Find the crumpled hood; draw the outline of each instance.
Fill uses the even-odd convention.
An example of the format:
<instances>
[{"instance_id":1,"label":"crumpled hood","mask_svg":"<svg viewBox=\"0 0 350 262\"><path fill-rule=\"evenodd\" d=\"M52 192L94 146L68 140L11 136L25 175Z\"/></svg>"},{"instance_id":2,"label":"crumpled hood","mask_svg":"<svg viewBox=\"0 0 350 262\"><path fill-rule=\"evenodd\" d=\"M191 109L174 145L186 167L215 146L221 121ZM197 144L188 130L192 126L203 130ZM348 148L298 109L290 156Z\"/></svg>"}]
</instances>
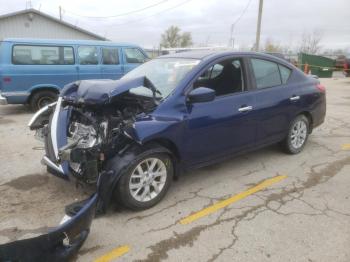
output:
<instances>
[{"instance_id":1,"label":"crumpled hood","mask_svg":"<svg viewBox=\"0 0 350 262\"><path fill-rule=\"evenodd\" d=\"M115 80L83 80L74 82L67 85L61 91L60 95L64 100L69 102L78 104L95 105L100 105L107 104L111 102L113 98L124 93L128 91L132 88L140 87L145 85L146 77L138 77L138 78Z\"/></svg>"}]
</instances>

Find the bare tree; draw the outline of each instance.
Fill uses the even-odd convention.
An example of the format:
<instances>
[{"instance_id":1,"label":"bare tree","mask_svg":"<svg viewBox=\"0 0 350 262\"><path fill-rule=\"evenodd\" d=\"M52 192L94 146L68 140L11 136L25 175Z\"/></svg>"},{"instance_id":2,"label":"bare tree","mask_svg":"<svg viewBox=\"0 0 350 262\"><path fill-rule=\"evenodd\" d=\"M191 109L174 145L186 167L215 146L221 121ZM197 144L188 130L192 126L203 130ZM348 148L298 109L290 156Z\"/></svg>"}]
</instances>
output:
<instances>
[{"instance_id":1,"label":"bare tree","mask_svg":"<svg viewBox=\"0 0 350 262\"><path fill-rule=\"evenodd\" d=\"M311 54L316 54L320 51L322 46L320 44L323 36L323 32L320 30L314 30L311 32L304 32L302 36L301 41L299 48L299 52L301 52Z\"/></svg>"},{"instance_id":2,"label":"bare tree","mask_svg":"<svg viewBox=\"0 0 350 262\"><path fill-rule=\"evenodd\" d=\"M181 35L180 46L183 47L187 47L192 45L193 44L192 39L191 33L189 32L185 32Z\"/></svg>"},{"instance_id":3,"label":"bare tree","mask_svg":"<svg viewBox=\"0 0 350 262\"><path fill-rule=\"evenodd\" d=\"M191 46L193 44L192 41L192 37L190 32L185 32L181 34L180 32L181 32L180 28L176 26L170 26L161 36L161 46L166 48L185 47Z\"/></svg>"},{"instance_id":4,"label":"bare tree","mask_svg":"<svg viewBox=\"0 0 350 262\"><path fill-rule=\"evenodd\" d=\"M274 42L272 39L268 38L265 43L264 49L262 49L266 52L275 53L280 53L282 52L282 48L279 44Z\"/></svg>"}]
</instances>

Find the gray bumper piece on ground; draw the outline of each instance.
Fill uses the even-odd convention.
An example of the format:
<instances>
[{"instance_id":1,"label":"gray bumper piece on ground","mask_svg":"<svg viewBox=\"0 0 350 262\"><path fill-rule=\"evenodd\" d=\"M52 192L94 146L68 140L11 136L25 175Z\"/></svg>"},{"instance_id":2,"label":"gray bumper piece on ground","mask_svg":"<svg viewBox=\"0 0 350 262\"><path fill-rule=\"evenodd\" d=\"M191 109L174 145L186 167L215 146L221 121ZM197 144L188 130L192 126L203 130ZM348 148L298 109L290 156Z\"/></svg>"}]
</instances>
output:
<instances>
[{"instance_id":1,"label":"gray bumper piece on ground","mask_svg":"<svg viewBox=\"0 0 350 262\"><path fill-rule=\"evenodd\" d=\"M1 92L0 94L0 105L7 105L8 104L7 99L7 98L1 95Z\"/></svg>"},{"instance_id":2,"label":"gray bumper piece on ground","mask_svg":"<svg viewBox=\"0 0 350 262\"><path fill-rule=\"evenodd\" d=\"M32 238L14 241L0 245L0 261L15 262L15 261L24 262L48 262L69 261L75 257L89 234L92 221L99 209L104 209L104 204L106 197L106 192L111 192L111 185L110 180L113 173L107 172L101 172L97 185L97 192L88 199L66 206L66 214L71 218L47 233Z\"/></svg>"}]
</instances>

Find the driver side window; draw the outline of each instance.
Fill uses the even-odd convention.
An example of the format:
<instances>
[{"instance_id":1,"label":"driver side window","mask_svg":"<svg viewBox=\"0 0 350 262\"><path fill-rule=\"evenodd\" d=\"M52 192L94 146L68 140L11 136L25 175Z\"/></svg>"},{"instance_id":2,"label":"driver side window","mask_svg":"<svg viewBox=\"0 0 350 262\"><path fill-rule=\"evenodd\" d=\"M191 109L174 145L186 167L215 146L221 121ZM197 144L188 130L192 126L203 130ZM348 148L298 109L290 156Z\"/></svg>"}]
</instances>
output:
<instances>
[{"instance_id":1,"label":"driver side window","mask_svg":"<svg viewBox=\"0 0 350 262\"><path fill-rule=\"evenodd\" d=\"M211 66L194 82L193 86L194 88L201 87L206 87L215 90L217 96L221 96L243 91L244 87L243 73L240 59L226 59L215 64Z\"/></svg>"}]
</instances>

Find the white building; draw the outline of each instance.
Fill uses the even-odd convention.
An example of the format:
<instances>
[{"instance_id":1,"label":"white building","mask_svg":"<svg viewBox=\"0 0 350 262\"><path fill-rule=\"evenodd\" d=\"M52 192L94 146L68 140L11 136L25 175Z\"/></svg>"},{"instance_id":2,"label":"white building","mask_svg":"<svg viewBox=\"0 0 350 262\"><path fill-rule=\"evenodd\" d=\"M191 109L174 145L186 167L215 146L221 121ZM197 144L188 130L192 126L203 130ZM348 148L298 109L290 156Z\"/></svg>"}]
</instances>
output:
<instances>
[{"instance_id":1,"label":"white building","mask_svg":"<svg viewBox=\"0 0 350 262\"><path fill-rule=\"evenodd\" d=\"M105 38L71 24L60 20L50 15L46 14L34 9L28 9L3 15L0 16L0 39L11 38L34 38L57 39L74 39L97 40L106 40Z\"/></svg>"}]
</instances>

